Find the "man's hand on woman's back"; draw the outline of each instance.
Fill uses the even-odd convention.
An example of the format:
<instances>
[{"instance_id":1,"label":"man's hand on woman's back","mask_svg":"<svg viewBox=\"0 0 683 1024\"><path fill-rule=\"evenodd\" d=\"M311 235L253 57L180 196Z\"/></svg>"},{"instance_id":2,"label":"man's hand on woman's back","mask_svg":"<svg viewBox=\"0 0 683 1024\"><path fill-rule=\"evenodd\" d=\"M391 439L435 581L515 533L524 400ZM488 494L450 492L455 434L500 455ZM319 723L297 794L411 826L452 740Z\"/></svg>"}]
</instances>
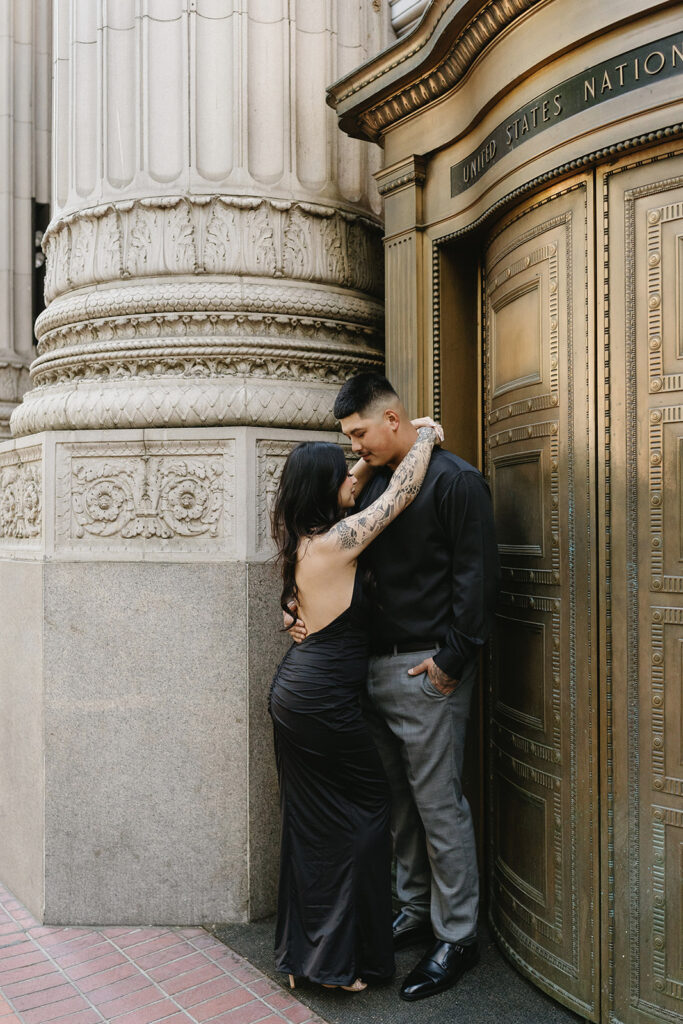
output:
<instances>
[{"instance_id":1,"label":"man's hand on woman's back","mask_svg":"<svg viewBox=\"0 0 683 1024\"><path fill-rule=\"evenodd\" d=\"M294 601L289 601L288 606L293 614L288 614L283 611L283 624L285 629L295 643L300 643L307 637L307 631L304 622L295 616L297 606Z\"/></svg>"}]
</instances>

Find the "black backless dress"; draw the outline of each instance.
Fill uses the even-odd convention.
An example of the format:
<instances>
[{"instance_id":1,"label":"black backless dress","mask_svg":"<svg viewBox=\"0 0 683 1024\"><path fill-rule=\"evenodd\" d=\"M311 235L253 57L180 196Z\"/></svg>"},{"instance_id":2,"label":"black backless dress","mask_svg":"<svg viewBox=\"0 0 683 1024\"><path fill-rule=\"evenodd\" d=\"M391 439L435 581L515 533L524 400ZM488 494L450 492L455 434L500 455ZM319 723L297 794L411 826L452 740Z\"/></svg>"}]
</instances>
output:
<instances>
[{"instance_id":1,"label":"black backless dress","mask_svg":"<svg viewBox=\"0 0 683 1024\"><path fill-rule=\"evenodd\" d=\"M326 984L350 984L358 977L368 981L390 978L394 971L391 923L391 853L389 788L380 758L360 711L360 692L366 683L368 651L360 572L356 573L351 606L325 627L289 649L278 668L271 687L269 707L274 726L282 821L281 855L276 934L276 965L279 970Z\"/></svg>"}]
</instances>

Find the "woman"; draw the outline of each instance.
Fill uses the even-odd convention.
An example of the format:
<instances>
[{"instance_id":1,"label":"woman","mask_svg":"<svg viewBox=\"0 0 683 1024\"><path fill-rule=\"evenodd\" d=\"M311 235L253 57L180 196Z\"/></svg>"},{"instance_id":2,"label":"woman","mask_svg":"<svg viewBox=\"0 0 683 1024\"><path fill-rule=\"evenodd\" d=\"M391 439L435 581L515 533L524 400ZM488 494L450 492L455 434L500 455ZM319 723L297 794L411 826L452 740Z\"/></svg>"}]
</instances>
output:
<instances>
[{"instance_id":1,"label":"woman","mask_svg":"<svg viewBox=\"0 0 683 1024\"><path fill-rule=\"evenodd\" d=\"M342 449L332 443L308 442L293 449L285 464L273 510L273 533L281 558L283 577L282 607L287 611L293 601L309 632L303 642L290 648L274 676L270 697L281 798L282 837L276 944L276 968L289 974L292 988L295 974L327 986L359 991L367 986L363 979L386 980L394 973L391 924L389 790L379 756L361 714L359 696L367 676L367 637L358 556L417 495L425 475L436 436L433 427L420 425L416 442L396 469L384 494L363 512L343 518L369 470L362 461L348 474Z\"/></svg>"}]
</instances>

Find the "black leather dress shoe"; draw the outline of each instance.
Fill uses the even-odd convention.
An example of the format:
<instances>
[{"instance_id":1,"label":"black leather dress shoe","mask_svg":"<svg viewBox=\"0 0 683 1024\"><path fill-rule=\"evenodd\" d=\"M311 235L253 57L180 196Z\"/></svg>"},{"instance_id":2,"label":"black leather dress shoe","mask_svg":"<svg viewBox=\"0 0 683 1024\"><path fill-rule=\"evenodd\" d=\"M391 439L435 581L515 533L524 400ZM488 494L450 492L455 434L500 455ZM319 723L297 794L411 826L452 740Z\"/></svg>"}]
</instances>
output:
<instances>
[{"instance_id":1,"label":"black leather dress shoe","mask_svg":"<svg viewBox=\"0 0 683 1024\"><path fill-rule=\"evenodd\" d=\"M424 955L403 983L400 992L400 998L410 1001L422 999L447 989L456 983L463 974L479 961L479 950L476 942L466 945L437 941Z\"/></svg>"},{"instance_id":2,"label":"black leather dress shoe","mask_svg":"<svg viewBox=\"0 0 683 1024\"><path fill-rule=\"evenodd\" d=\"M394 920L392 925L394 950L399 950L422 942L426 942L433 939L433 933L430 921L417 919L401 911Z\"/></svg>"}]
</instances>

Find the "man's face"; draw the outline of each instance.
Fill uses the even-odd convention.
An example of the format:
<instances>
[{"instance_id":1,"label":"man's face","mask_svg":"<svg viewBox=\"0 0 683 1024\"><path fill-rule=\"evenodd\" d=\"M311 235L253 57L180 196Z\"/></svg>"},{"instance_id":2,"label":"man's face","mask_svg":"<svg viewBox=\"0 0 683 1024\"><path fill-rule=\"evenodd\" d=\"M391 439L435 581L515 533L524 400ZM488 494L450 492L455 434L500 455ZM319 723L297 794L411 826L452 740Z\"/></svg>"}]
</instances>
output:
<instances>
[{"instance_id":1,"label":"man's face","mask_svg":"<svg viewBox=\"0 0 683 1024\"><path fill-rule=\"evenodd\" d=\"M351 440L353 453L362 458L370 465L377 466L386 465L396 455L396 432L398 420L395 414L388 410L380 410L362 414L354 413L340 421L342 432Z\"/></svg>"}]
</instances>

